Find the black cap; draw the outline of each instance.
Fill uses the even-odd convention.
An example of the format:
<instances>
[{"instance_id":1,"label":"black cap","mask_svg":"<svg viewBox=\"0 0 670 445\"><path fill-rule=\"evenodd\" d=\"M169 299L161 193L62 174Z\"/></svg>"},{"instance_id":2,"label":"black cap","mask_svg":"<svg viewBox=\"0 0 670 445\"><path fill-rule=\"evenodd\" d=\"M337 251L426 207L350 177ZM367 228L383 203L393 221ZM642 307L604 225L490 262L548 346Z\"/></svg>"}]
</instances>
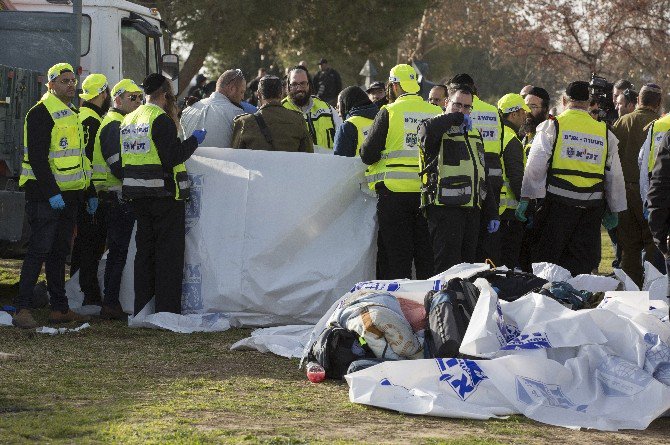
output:
<instances>
[{"instance_id":1,"label":"black cap","mask_svg":"<svg viewBox=\"0 0 670 445\"><path fill-rule=\"evenodd\" d=\"M464 73L460 74L458 74L453 77L449 82L449 84L462 84L472 86L474 85L474 81L472 77L468 74Z\"/></svg>"},{"instance_id":2,"label":"black cap","mask_svg":"<svg viewBox=\"0 0 670 445\"><path fill-rule=\"evenodd\" d=\"M378 81L376 81L372 83L371 82L370 86L365 90L367 94L368 93L371 91L379 89L385 89L386 87L384 82Z\"/></svg>"},{"instance_id":3,"label":"black cap","mask_svg":"<svg viewBox=\"0 0 670 445\"><path fill-rule=\"evenodd\" d=\"M206 76L202 74L198 74L196 77L196 83L200 83L207 80L207 78Z\"/></svg>"},{"instance_id":4,"label":"black cap","mask_svg":"<svg viewBox=\"0 0 670 445\"><path fill-rule=\"evenodd\" d=\"M157 73L152 73L145 78L141 85L144 90L144 94L151 94L157 90L163 85L167 78L161 74Z\"/></svg>"},{"instance_id":5,"label":"black cap","mask_svg":"<svg viewBox=\"0 0 670 445\"><path fill-rule=\"evenodd\" d=\"M534 86L528 91L527 95L532 95L538 97L543 100L543 101L548 102L550 101L550 97L548 92L543 88Z\"/></svg>"},{"instance_id":6,"label":"black cap","mask_svg":"<svg viewBox=\"0 0 670 445\"><path fill-rule=\"evenodd\" d=\"M567 87L565 91L566 95L572 100L577 101L588 101L590 98L589 87L589 83L585 81L576 81L570 83Z\"/></svg>"},{"instance_id":7,"label":"black cap","mask_svg":"<svg viewBox=\"0 0 670 445\"><path fill-rule=\"evenodd\" d=\"M323 64L327 64L328 63L327 59L323 58L322 57L318 63L319 65Z\"/></svg>"}]
</instances>

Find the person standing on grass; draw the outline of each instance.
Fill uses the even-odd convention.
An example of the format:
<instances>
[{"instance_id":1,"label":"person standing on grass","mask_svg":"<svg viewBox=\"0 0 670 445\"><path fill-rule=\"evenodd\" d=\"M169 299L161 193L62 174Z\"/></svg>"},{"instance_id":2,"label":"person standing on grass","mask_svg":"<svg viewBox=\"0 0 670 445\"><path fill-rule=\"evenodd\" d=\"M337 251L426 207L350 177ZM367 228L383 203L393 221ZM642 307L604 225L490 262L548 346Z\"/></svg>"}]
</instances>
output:
<instances>
[{"instance_id":1,"label":"person standing on grass","mask_svg":"<svg viewBox=\"0 0 670 445\"><path fill-rule=\"evenodd\" d=\"M19 292L15 300L17 311L13 318L13 325L27 329L38 327L30 311L33 291L44 263L51 308L49 323L80 321L88 321L89 317L80 315L70 310L64 287L66 258L69 252L79 205L85 198L85 191L90 185L90 163L84 152L84 132L77 112L71 104L75 94L77 82L72 66L66 63L60 63L51 67L47 72L48 91L26 116L24 127L24 144L25 148L19 184L25 191L27 220L31 233L27 251L22 265L19 283Z\"/></svg>"}]
</instances>

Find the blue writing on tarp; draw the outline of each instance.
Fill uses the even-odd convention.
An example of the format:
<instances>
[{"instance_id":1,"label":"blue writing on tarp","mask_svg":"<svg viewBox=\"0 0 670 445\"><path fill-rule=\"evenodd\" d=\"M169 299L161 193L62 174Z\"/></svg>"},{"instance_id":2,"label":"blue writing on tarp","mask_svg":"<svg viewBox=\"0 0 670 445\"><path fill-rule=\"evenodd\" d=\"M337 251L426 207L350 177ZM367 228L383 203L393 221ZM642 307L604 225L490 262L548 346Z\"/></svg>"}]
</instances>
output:
<instances>
[{"instance_id":1,"label":"blue writing on tarp","mask_svg":"<svg viewBox=\"0 0 670 445\"><path fill-rule=\"evenodd\" d=\"M488 378L483 372L476 362L471 360L450 358L449 359L437 358L436 360L441 374L439 380L447 383L457 394L462 400L466 400L471 394L475 392L479 384L484 380Z\"/></svg>"},{"instance_id":2,"label":"blue writing on tarp","mask_svg":"<svg viewBox=\"0 0 670 445\"><path fill-rule=\"evenodd\" d=\"M652 376L666 385L670 385L670 346L663 342L657 334L652 333L648 333L643 337L647 347L645 358L644 370L654 375Z\"/></svg>"},{"instance_id":3,"label":"blue writing on tarp","mask_svg":"<svg viewBox=\"0 0 670 445\"><path fill-rule=\"evenodd\" d=\"M514 339L519 336L520 332L518 328L515 324L507 324L504 319L501 305L499 301L496 301L496 310L494 314L494 318L498 329L496 336L501 346L506 344Z\"/></svg>"},{"instance_id":4,"label":"blue writing on tarp","mask_svg":"<svg viewBox=\"0 0 670 445\"><path fill-rule=\"evenodd\" d=\"M616 356L609 356L597 366L596 375L603 393L606 397L629 397L639 393L649 385L652 379L651 375L636 365Z\"/></svg>"},{"instance_id":5,"label":"blue writing on tarp","mask_svg":"<svg viewBox=\"0 0 670 445\"><path fill-rule=\"evenodd\" d=\"M506 345L501 350L511 350L534 349L544 349L551 348L552 346L546 334L541 332L534 332L536 333L518 335L518 336L508 341Z\"/></svg>"},{"instance_id":6,"label":"blue writing on tarp","mask_svg":"<svg viewBox=\"0 0 670 445\"><path fill-rule=\"evenodd\" d=\"M204 175L189 175L190 184L190 199L186 202L185 217L185 233L187 236L191 229L197 225L201 214L202 195L204 183Z\"/></svg>"},{"instance_id":7,"label":"blue writing on tarp","mask_svg":"<svg viewBox=\"0 0 670 445\"><path fill-rule=\"evenodd\" d=\"M527 405L538 405L574 410L580 412L585 412L589 405L578 405L574 403L564 394L560 385L544 383L533 379L516 375L516 387L517 397L519 401Z\"/></svg>"},{"instance_id":8,"label":"blue writing on tarp","mask_svg":"<svg viewBox=\"0 0 670 445\"><path fill-rule=\"evenodd\" d=\"M203 309L202 288L202 283L201 264L193 264L185 263L182 285L182 309L185 311L195 311Z\"/></svg>"},{"instance_id":9,"label":"blue writing on tarp","mask_svg":"<svg viewBox=\"0 0 670 445\"><path fill-rule=\"evenodd\" d=\"M390 292L396 291L400 288L400 284L396 282L367 281L358 283L349 291L354 292L361 289L382 291L383 290Z\"/></svg>"}]
</instances>

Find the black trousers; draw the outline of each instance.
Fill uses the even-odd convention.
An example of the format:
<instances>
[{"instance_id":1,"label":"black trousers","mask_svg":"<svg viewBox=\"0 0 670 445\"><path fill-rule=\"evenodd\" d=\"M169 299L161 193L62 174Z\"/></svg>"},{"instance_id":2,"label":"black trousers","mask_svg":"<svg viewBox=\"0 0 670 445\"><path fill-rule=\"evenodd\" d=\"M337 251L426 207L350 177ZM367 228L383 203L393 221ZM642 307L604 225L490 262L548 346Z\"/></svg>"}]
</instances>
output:
<instances>
[{"instance_id":1,"label":"black trousers","mask_svg":"<svg viewBox=\"0 0 670 445\"><path fill-rule=\"evenodd\" d=\"M129 202L123 201L119 201L115 193L110 193L106 198L108 227L107 238L108 252L104 276L104 296L103 303L108 306L115 307L119 305L119 295L122 276L125 265L130 241L135 221L135 216L132 208Z\"/></svg>"},{"instance_id":2,"label":"black trousers","mask_svg":"<svg viewBox=\"0 0 670 445\"><path fill-rule=\"evenodd\" d=\"M419 209L420 203L420 193L396 193L381 187L378 191L377 213L379 226L379 238L382 248L377 253L386 257L378 259L379 270L382 275L378 279L399 279L412 277L412 263L414 263L417 279L426 279L433 275L433 264L432 251L429 238L427 223Z\"/></svg>"},{"instance_id":3,"label":"black trousers","mask_svg":"<svg viewBox=\"0 0 670 445\"><path fill-rule=\"evenodd\" d=\"M476 208L449 207L432 205L427 209L429 231L431 239L434 258L434 274L440 273L459 263L475 261L479 232L480 209Z\"/></svg>"},{"instance_id":4,"label":"black trousers","mask_svg":"<svg viewBox=\"0 0 670 445\"><path fill-rule=\"evenodd\" d=\"M94 215L89 215L86 209L86 202L80 204L77 214L77 234L75 238L72 253L70 273L71 277L78 269L80 287L85 297L84 302L99 302L101 298L101 293L97 276L99 262L105 250L107 233L107 205L103 200L99 200L99 205Z\"/></svg>"},{"instance_id":5,"label":"black trousers","mask_svg":"<svg viewBox=\"0 0 670 445\"><path fill-rule=\"evenodd\" d=\"M19 292L15 302L16 309L27 309L31 307L33 291L38 279L43 264L45 264L47 287L50 297L51 311L67 311L69 307L64 288L66 258L69 252L77 214L77 202L67 200L65 210L54 210L47 201L41 201L35 202L27 201L25 209L28 223L31 231L27 251L22 265L19 283Z\"/></svg>"},{"instance_id":6,"label":"black trousers","mask_svg":"<svg viewBox=\"0 0 670 445\"><path fill-rule=\"evenodd\" d=\"M504 265L511 269L517 267L521 267L520 256L524 234L524 228L523 223L515 219L502 219L500 223L501 224L499 229L500 235L500 255L499 260L500 264L494 263L498 266Z\"/></svg>"},{"instance_id":7,"label":"black trousers","mask_svg":"<svg viewBox=\"0 0 670 445\"><path fill-rule=\"evenodd\" d=\"M585 208L570 206L560 202L553 198L547 196L536 215L537 233L536 245L531 250L531 255L533 262L545 261L559 265L570 271L573 276L579 274L588 274L597 267L600 259L600 227L604 213L604 203L595 207Z\"/></svg>"},{"instance_id":8,"label":"black trousers","mask_svg":"<svg viewBox=\"0 0 670 445\"><path fill-rule=\"evenodd\" d=\"M488 233L488 226L489 220L484 219L479 220L478 227L478 241L476 250L475 261L478 262L485 262L487 259L492 261L496 266L500 266L500 257L501 243L500 230L494 233Z\"/></svg>"},{"instance_id":9,"label":"black trousers","mask_svg":"<svg viewBox=\"0 0 670 445\"><path fill-rule=\"evenodd\" d=\"M132 206L137 220L136 243L137 251L134 264L134 289L135 293L134 314L139 313L146 304L155 296L155 312L181 313L182 285L184 262L185 236L185 202L167 198L143 198L132 200Z\"/></svg>"}]
</instances>

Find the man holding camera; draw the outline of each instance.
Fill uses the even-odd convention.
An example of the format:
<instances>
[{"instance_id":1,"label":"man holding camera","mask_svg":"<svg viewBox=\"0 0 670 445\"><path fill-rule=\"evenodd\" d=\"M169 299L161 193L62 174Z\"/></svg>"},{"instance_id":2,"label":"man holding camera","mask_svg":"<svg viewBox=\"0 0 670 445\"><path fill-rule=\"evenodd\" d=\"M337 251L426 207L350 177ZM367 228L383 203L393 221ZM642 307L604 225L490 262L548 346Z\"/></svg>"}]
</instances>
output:
<instances>
[{"instance_id":1,"label":"man holding camera","mask_svg":"<svg viewBox=\"0 0 670 445\"><path fill-rule=\"evenodd\" d=\"M661 254L654 244L648 225L643 215L643 207L640 194L638 156L647 135L646 129L651 122L659 118L659 111L662 100L662 90L657 84L646 84L641 88L636 107L634 111L621 117L614 123L612 130L619 141L619 150L625 185L627 206L627 210L620 214L620 222L617 232L617 237L622 249L621 267L639 287L643 283L643 263L641 259L641 251L645 251L646 259L660 270L664 271L664 262Z\"/></svg>"}]
</instances>

